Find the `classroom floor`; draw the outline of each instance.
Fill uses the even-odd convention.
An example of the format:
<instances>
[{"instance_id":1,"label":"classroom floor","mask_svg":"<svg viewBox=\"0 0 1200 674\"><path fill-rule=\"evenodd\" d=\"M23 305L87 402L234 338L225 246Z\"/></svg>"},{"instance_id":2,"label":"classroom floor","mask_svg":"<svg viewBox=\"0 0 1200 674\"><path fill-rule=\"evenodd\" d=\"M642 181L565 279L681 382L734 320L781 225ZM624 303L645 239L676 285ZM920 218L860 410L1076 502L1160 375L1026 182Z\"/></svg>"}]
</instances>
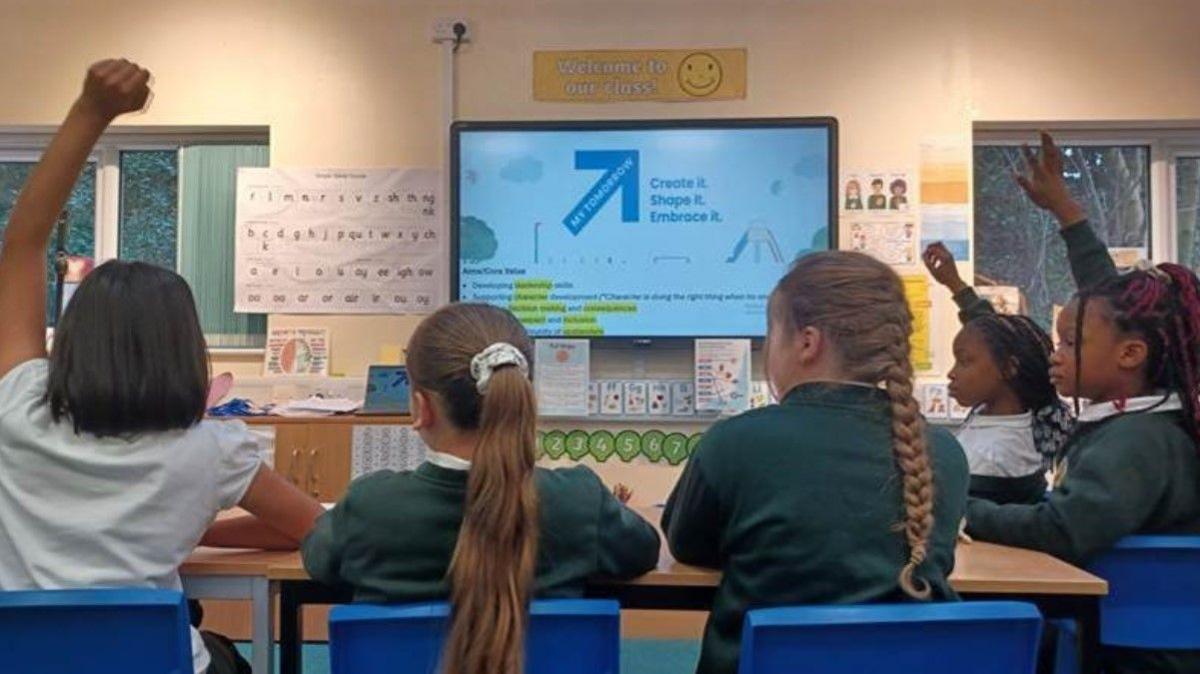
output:
<instances>
[{"instance_id":1,"label":"classroom floor","mask_svg":"<svg viewBox=\"0 0 1200 674\"><path fill-rule=\"evenodd\" d=\"M688 640L669 640L627 639L621 643L621 674L692 674L699 656L699 642ZM305 644L303 654L303 674L331 674L327 644ZM250 657L250 643L238 643L238 647L244 657Z\"/></svg>"}]
</instances>

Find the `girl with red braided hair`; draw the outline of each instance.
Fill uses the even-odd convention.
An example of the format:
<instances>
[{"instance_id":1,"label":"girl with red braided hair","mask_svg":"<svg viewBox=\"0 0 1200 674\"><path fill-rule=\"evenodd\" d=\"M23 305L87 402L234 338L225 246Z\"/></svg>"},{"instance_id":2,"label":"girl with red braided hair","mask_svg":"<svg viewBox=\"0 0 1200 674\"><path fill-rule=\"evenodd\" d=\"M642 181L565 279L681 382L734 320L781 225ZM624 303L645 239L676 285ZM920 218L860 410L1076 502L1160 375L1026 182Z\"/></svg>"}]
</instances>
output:
<instances>
[{"instance_id":1,"label":"girl with red braided hair","mask_svg":"<svg viewBox=\"0 0 1200 674\"><path fill-rule=\"evenodd\" d=\"M1061 394L1076 398L1077 425L1055 465L1055 488L1044 502L1034 505L1001 505L974 498L968 504L967 530L974 538L1044 551L1076 564L1085 564L1125 536L1137 533L1200 533L1200 408L1200 280L1185 267L1168 263L1119 275L1103 244L1091 230L1082 207L1067 193L1059 152L1048 135L1043 133L1040 155L1025 151L1031 173L1017 180L1035 204L1053 213L1059 222L1079 291L1058 317L1056 328L1061 341L1051 359L1050 377ZM1105 671L1111 674L1130 672L1200 672L1200 651L1152 651L1109 648L1104 655ZM1079 398L1091 401L1080 409Z\"/></svg>"}]
</instances>

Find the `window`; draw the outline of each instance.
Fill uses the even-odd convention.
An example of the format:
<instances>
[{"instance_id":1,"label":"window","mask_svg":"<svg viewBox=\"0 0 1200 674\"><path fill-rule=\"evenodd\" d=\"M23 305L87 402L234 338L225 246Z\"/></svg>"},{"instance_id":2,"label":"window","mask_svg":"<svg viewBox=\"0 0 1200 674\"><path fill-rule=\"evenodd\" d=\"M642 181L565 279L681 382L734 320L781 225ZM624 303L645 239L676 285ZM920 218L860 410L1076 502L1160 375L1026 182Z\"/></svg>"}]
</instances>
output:
<instances>
[{"instance_id":1,"label":"window","mask_svg":"<svg viewBox=\"0 0 1200 674\"><path fill-rule=\"evenodd\" d=\"M1200 266L1200 232L1197 227L1200 223L1200 149L1193 153L1178 155L1175 161L1175 213L1178 241L1178 262L1194 269Z\"/></svg>"},{"instance_id":2,"label":"window","mask_svg":"<svg viewBox=\"0 0 1200 674\"><path fill-rule=\"evenodd\" d=\"M96 164L90 161L85 167L72 191L65 209L68 217L63 247L68 253L91 256L95 247ZM23 154L10 154L7 160L0 152L0 237L6 228L13 207L27 178L36 164L37 155ZM47 262L47 274L46 314L48 325L55 325L57 300L55 271L53 261L58 245L57 239L51 239Z\"/></svg>"},{"instance_id":3,"label":"window","mask_svg":"<svg viewBox=\"0 0 1200 674\"><path fill-rule=\"evenodd\" d=\"M237 167L268 165L265 129L233 129L173 134L153 134L112 130L100 140L68 203L70 227L65 247L70 254L94 257L98 263L111 258L142 261L178 271L192 286L202 324L211 348L261 348L265 342L265 316L233 313L233 216ZM47 133L0 133L0 230L1 234L20 190L51 135ZM52 266L48 274L47 323L54 325L56 301ZM185 167L183 156L192 157Z\"/></svg>"},{"instance_id":4,"label":"window","mask_svg":"<svg viewBox=\"0 0 1200 674\"><path fill-rule=\"evenodd\" d=\"M1066 304L1075 290L1055 219L1031 204L1012 176L1025 168L1020 145L1007 144L976 144L974 150L975 264L976 284L1017 286L1025 295L1029 315L1049 330L1054 306ZM1150 146L1139 144L1077 144L1068 142L1061 145L1068 188L1086 209L1100 238L1111 248L1135 249L1137 258L1149 258L1151 245L1151 194Z\"/></svg>"},{"instance_id":5,"label":"window","mask_svg":"<svg viewBox=\"0 0 1200 674\"><path fill-rule=\"evenodd\" d=\"M122 259L142 261L177 271L178 209L178 150L136 150L120 152L120 208L118 257Z\"/></svg>"}]
</instances>

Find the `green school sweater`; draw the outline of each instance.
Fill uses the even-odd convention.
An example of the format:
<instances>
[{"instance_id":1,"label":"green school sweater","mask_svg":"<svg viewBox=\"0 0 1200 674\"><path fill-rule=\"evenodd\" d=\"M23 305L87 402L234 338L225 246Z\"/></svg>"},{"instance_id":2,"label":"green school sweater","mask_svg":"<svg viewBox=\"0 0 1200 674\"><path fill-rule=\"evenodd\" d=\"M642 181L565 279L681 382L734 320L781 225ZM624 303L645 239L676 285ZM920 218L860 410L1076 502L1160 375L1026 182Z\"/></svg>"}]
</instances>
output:
<instances>
[{"instance_id":1,"label":"green school sweater","mask_svg":"<svg viewBox=\"0 0 1200 674\"><path fill-rule=\"evenodd\" d=\"M343 499L320 519L301 547L305 567L312 578L331 585L349 585L358 602L413 602L445 599L450 594L446 576L462 520L468 473L425 463L412 472L379 471L354 481ZM620 503L589 468L581 466L557 470L536 469L535 479L539 500L539 539L535 595L546 598L581 597L587 580L603 577L629 579L653 570L659 557L659 536L651 524Z\"/></svg>"},{"instance_id":2,"label":"green school sweater","mask_svg":"<svg viewBox=\"0 0 1200 674\"><path fill-rule=\"evenodd\" d=\"M1077 565L1084 565L1125 536L1141 533L1200 533L1200 462L1195 445L1184 429L1179 412L1147 412L1118 415L1078 426L1064 449L1066 475L1044 502L1034 505L999 505L979 498L968 501L968 534L981 540L1039 550ZM1063 231L1072 271L1079 287L1091 287L1117 274L1113 261L1086 221ZM1200 672L1200 651L1153 651L1121 649L1105 652L1105 667L1112 672Z\"/></svg>"},{"instance_id":3,"label":"green school sweater","mask_svg":"<svg viewBox=\"0 0 1200 674\"><path fill-rule=\"evenodd\" d=\"M706 629L698 671L702 674L735 674L744 615L749 608L783 605L904 601L896 576L909 557L905 537L894 528L903 520L900 478L892 453L890 412L885 392L871 387L822 383L802 385L788 394L780 405L759 409L719 423L706 433L669 499L661 521L672 553L681 562L719 568L724 572ZM931 585L934 599L957 598L946 579L953 567L956 538L967 495L967 461L957 441L942 428L926 429L935 475L935 526L926 560L918 574Z\"/></svg>"}]
</instances>

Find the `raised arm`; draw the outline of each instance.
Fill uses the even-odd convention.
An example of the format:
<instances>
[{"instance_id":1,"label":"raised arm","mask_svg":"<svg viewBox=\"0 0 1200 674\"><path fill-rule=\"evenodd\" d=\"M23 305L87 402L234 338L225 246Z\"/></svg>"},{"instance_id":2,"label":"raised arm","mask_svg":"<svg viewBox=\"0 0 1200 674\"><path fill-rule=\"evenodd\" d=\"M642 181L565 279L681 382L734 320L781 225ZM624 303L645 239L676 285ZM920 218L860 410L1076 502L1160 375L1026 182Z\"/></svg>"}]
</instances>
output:
<instances>
[{"instance_id":1,"label":"raised arm","mask_svg":"<svg viewBox=\"0 0 1200 674\"><path fill-rule=\"evenodd\" d=\"M1023 149L1029 175L1016 174L1015 179L1035 205L1053 214L1059 224L1061 234L1067 245L1070 267L1078 288L1085 289L1099 284L1117 275L1117 270L1105 246L1094 233L1087 221L1087 212L1070 194L1063 176L1063 165L1061 153L1048 133L1042 131L1040 151L1036 153L1027 146Z\"/></svg>"},{"instance_id":2,"label":"raised arm","mask_svg":"<svg viewBox=\"0 0 1200 674\"><path fill-rule=\"evenodd\" d=\"M104 130L117 115L142 109L149 95L149 72L126 60L107 60L94 65L88 70L82 91L18 197L9 220L0 252L0 323L0 378L21 362L45 356L45 257L49 236L92 148Z\"/></svg>"},{"instance_id":3,"label":"raised arm","mask_svg":"<svg viewBox=\"0 0 1200 674\"><path fill-rule=\"evenodd\" d=\"M973 288L962 280L952 253L940 241L928 245L922 256L926 268L937 282L951 291L954 300L959 307L960 322L965 323L981 316L996 313L991 304L976 293Z\"/></svg>"}]
</instances>

